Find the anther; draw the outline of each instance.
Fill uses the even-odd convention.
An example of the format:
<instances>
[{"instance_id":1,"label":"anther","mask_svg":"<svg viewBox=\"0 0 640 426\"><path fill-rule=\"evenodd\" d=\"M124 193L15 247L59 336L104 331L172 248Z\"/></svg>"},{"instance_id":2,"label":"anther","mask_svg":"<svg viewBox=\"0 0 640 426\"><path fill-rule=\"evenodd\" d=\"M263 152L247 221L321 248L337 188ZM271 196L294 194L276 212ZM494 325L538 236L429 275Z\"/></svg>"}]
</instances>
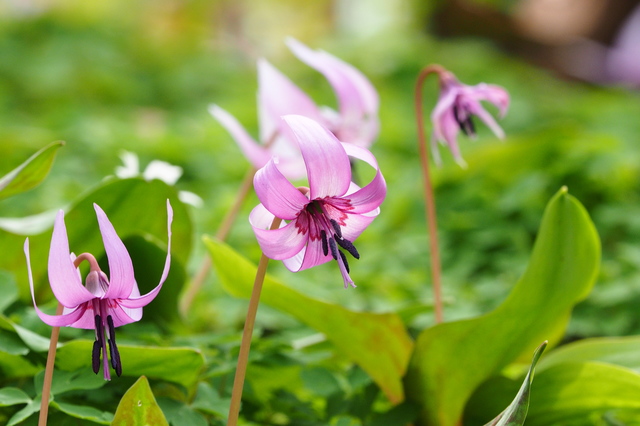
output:
<instances>
[{"instance_id":1,"label":"anther","mask_svg":"<svg viewBox=\"0 0 640 426\"><path fill-rule=\"evenodd\" d=\"M328 240L329 248L330 248L333 259L336 260L338 259L338 255L339 251L336 245L335 239L330 237Z\"/></svg>"},{"instance_id":2,"label":"anther","mask_svg":"<svg viewBox=\"0 0 640 426\"><path fill-rule=\"evenodd\" d=\"M327 256L328 254L328 244L326 231L322 230L321 229L320 233L322 244L322 248L324 256Z\"/></svg>"},{"instance_id":3,"label":"anther","mask_svg":"<svg viewBox=\"0 0 640 426\"><path fill-rule=\"evenodd\" d=\"M341 247L349 252L354 258L359 259L360 257L359 253L351 241L345 239L339 238L336 241L340 247Z\"/></svg>"},{"instance_id":4,"label":"anther","mask_svg":"<svg viewBox=\"0 0 640 426\"><path fill-rule=\"evenodd\" d=\"M350 272L349 263L348 265L347 259L345 255L342 251L339 251L339 254L347 272L348 273Z\"/></svg>"},{"instance_id":5,"label":"anther","mask_svg":"<svg viewBox=\"0 0 640 426\"><path fill-rule=\"evenodd\" d=\"M111 314L107 318L107 322L109 333L109 337L108 341L109 345L110 355L111 364L119 377L122 373L122 365L119 352L116 344L114 323Z\"/></svg>"},{"instance_id":6,"label":"anther","mask_svg":"<svg viewBox=\"0 0 640 426\"><path fill-rule=\"evenodd\" d=\"M341 228L337 221L333 219L330 219L330 222L334 229L336 235L341 239L342 237L342 233Z\"/></svg>"},{"instance_id":7,"label":"anther","mask_svg":"<svg viewBox=\"0 0 640 426\"><path fill-rule=\"evenodd\" d=\"M94 342L92 352L92 369L96 375L100 370L100 358L103 339L103 330L102 323L100 315L95 315L94 320L95 321L96 339Z\"/></svg>"}]
</instances>

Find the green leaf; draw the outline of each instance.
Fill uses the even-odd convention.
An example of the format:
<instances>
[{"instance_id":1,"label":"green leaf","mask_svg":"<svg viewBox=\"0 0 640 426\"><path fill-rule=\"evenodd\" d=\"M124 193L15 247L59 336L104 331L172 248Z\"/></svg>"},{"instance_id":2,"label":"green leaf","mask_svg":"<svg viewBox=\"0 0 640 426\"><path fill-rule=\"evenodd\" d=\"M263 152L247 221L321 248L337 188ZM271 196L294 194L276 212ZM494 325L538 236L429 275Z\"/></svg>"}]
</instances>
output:
<instances>
[{"instance_id":1,"label":"green leaf","mask_svg":"<svg viewBox=\"0 0 640 426\"><path fill-rule=\"evenodd\" d=\"M204 357L197 349L187 348L146 347L142 346L118 345L123 367L123 376L132 376L136 377L142 375L152 378L178 383L189 389L195 386L205 363ZM75 340L64 345L58 349L56 360L56 366L62 370L73 371L84 368L91 372L90 357L94 341L82 340Z\"/></svg>"},{"instance_id":2,"label":"green leaf","mask_svg":"<svg viewBox=\"0 0 640 426\"><path fill-rule=\"evenodd\" d=\"M158 398L158 403L166 417L167 420L173 425L178 426L182 425L197 426L206 426L209 424L203 416L184 403L175 399L165 398Z\"/></svg>"},{"instance_id":3,"label":"green leaf","mask_svg":"<svg viewBox=\"0 0 640 426\"><path fill-rule=\"evenodd\" d=\"M626 337L615 337L595 338L582 340L562 346L549 353L539 365L537 370L540 372L547 368L566 362L575 362L596 361L609 363L624 367L640 372L640 336L628 336Z\"/></svg>"},{"instance_id":4,"label":"green leaf","mask_svg":"<svg viewBox=\"0 0 640 426\"><path fill-rule=\"evenodd\" d=\"M547 342L543 342L535 351L531 365L519 390L515 398L509 406L503 412L485 426L522 426L524 424L529 406L530 392L530 388L533 381L533 376L535 367L539 359L547 345Z\"/></svg>"},{"instance_id":5,"label":"green leaf","mask_svg":"<svg viewBox=\"0 0 640 426\"><path fill-rule=\"evenodd\" d=\"M115 416L111 413L102 411L93 407L73 404L54 400L50 405L70 416L81 419L91 421L95 423L109 425L113 420Z\"/></svg>"},{"instance_id":6,"label":"green leaf","mask_svg":"<svg viewBox=\"0 0 640 426\"><path fill-rule=\"evenodd\" d=\"M394 313L380 314L351 311L339 306L308 297L286 286L267 274L262 291L261 302L293 316L302 322L325 334L340 352L367 372L380 387L392 403L398 403L405 399L400 378L404 375L413 344L400 318ZM205 237L205 243L209 249L214 264L226 291L236 297L249 298L251 293L256 272L256 266L224 243Z\"/></svg>"},{"instance_id":7,"label":"green leaf","mask_svg":"<svg viewBox=\"0 0 640 426\"><path fill-rule=\"evenodd\" d=\"M20 404L26 404L32 401L31 399L25 392L18 388L8 387L0 389L0 406L10 406Z\"/></svg>"},{"instance_id":8,"label":"green leaf","mask_svg":"<svg viewBox=\"0 0 640 426\"><path fill-rule=\"evenodd\" d=\"M552 198L546 209L528 268L505 301L492 312L477 318L440 324L426 330L419 336L406 378L407 395L421 406L421 417L423 424L431 426L454 426L460 419L465 403L476 387L520 356L524 350L531 352L540 341L556 338L565 326L573 306L588 294L594 283L599 265L600 251L598 236L588 215L580 203L563 188Z\"/></svg>"},{"instance_id":9,"label":"green leaf","mask_svg":"<svg viewBox=\"0 0 640 426\"><path fill-rule=\"evenodd\" d=\"M626 424L636 424L640 418L640 374L626 368L599 362L567 362L556 364L543 370L538 367L536 374L534 391L531 395L529 411L527 417L526 426L568 425L573 426L607 424L602 419L610 413L617 412L631 413L634 421ZM489 380L479 388L470 403L473 407L468 414L470 420L479 418L481 412L499 409L495 404L504 404L506 395L512 394L517 390L518 381L503 378Z\"/></svg>"},{"instance_id":10,"label":"green leaf","mask_svg":"<svg viewBox=\"0 0 640 426\"><path fill-rule=\"evenodd\" d=\"M200 382L198 384L196 396L191 406L195 409L214 415L221 417L226 417L228 413L231 400L231 398L221 398L218 392L214 389L206 382Z\"/></svg>"},{"instance_id":11,"label":"green leaf","mask_svg":"<svg viewBox=\"0 0 640 426\"><path fill-rule=\"evenodd\" d=\"M61 140L50 144L39 150L23 163L19 166L4 176L0 178L0 200L33 188L43 181L50 169L58 149L65 144Z\"/></svg>"},{"instance_id":12,"label":"green leaf","mask_svg":"<svg viewBox=\"0 0 640 426\"><path fill-rule=\"evenodd\" d=\"M33 364L24 356L20 355L14 355L0 351L0 375L3 379L20 378L33 377L37 372L41 370L41 367Z\"/></svg>"},{"instance_id":13,"label":"green leaf","mask_svg":"<svg viewBox=\"0 0 640 426\"><path fill-rule=\"evenodd\" d=\"M23 408L14 414L8 421L7 426L13 426L19 424L28 418L33 414L40 411L41 397L37 396L36 398L32 400Z\"/></svg>"},{"instance_id":14,"label":"green leaf","mask_svg":"<svg viewBox=\"0 0 640 426\"><path fill-rule=\"evenodd\" d=\"M6 271L0 270L0 293L2 296L0 299L0 314L10 305L17 300L18 293L17 286L14 279L13 275Z\"/></svg>"},{"instance_id":15,"label":"green leaf","mask_svg":"<svg viewBox=\"0 0 640 426\"><path fill-rule=\"evenodd\" d=\"M3 315L0 315L0 328L8 330L14 331L27 346L32 350L38 352L47 352L49 348L50 340L31 331L11 321Z\"/></svg>"},{"instance_id":16,"label":"green leaf","mask_svg":"<svg viewBox=\"0 0 640 426\"><path fill-rule=\"evenodd\" d=\"M162 411L158 405L149 386L149 383L146 377L141 376L123 396L117 408L112 424L114 426L145 425L164 426L169 426Z\"/></svg>"},{"instance_id":17,"label":"green leaf","mask_svg":"<svg viewBox=\"0 0 640 426\"><path fill-rule=\"evenodd\" d=\"M90 369L82 368L70 372L56 369L54 371L51 389L51 395L58 395L73 390L91 390L103 387L106 383L102 375L96 374ZM34 378L34 385L37 393L40 395L43 387L44 375L45 371L41 370Z\"/></svg>"}]
</instances>

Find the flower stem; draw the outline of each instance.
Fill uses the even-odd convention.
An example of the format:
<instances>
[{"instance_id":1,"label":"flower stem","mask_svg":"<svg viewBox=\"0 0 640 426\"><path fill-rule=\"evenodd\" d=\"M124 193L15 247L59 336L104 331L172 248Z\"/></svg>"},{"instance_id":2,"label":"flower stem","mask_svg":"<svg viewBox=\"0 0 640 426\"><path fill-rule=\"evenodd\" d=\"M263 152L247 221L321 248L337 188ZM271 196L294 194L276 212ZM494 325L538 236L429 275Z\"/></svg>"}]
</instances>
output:
<instances>
[{"instance_id":1,"label":"flower stem","mask_svg":"<svg viewBox=\"0 0 640 426\"><path fill-rule=\"evenodd\" d=\"M237 196L232 206L227 212L220 227L215 236L219 241L225 241L241 209L243 203L249 195L252 188L253 178L256 171L255 167L250 167L245 176L237 193ZM181 302L181 311L184 316L191 307L192 303L205 281L212 265L211 256L205 256L201 266L184 295Z\"/></svg>"},{"instance_id":2,"label":"flower stem","mask_svg":"<svg viewBox=\"0 0 640 426\"><path fill-rule=\"evenodd\" d=\"M258 266L252 292L249 303L248 310L244 326L233 387L229 412L227 426L236 426L239 415L242 394L247 365L253 330L263 284L269 259L269 258L262 253ZM281 218L275 218L272 223L270 229L276 229L280 226Z\"/></svg>"},{"instance_id":3,"label":"flower stem","mask_svg":"<svg viewBox=\"0 0 640 426\"><path fill-rule=\"evenodd\" d=\"M50 393L52 382L55 359L60 327L53 327L50 340L50 344L45 368L45 372L41 397L41 403L38 426L46 426L47 424L48 413ZM63 305L59 303L56 310L56 315L61 315L63 312Z\"/></svg>"},{"instance_id":4,"label":"flower stem","mask_svg":"<svg viewBox=\"0 0 640 426\"><path fill-rule=\"evenodd\" d=\"M426 215L430 246L430 252L435 318L436 323L441 323L443 320L443 313L441 289L441 264L438 246L437 229L437 221L434 192L429 169L429 159L424 127L422 103L422 91L424 82L429 75L433 73L441 74L445 71L440 65L430 65L421 70L417 80L415 94L415 100L416 120L418 128L418 145L423 174L424 186L424 194L426 206Z\"/></svg>"}]
</instances>

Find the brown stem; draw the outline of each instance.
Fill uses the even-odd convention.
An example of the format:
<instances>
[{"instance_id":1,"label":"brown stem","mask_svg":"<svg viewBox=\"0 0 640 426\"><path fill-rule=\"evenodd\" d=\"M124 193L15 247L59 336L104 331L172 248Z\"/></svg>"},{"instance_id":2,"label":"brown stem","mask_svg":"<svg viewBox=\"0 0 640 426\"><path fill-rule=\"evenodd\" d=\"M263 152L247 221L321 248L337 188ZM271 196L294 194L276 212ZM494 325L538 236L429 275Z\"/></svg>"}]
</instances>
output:
<instances>
[{"instance_id":1,"label":"brown stem","mask_svg":"<svg viewBox=\"0 0 640 426\"><path fill-rule=\"evenodd\" d=\"M55 359L60 327L53 327L51 335L47 359L45 368L45 372L41 397L41 403L38 426L46 426L47 424L48 413L50 393L52 382ZM56 310L56 315L61 315L63 312L63 306L60 302Z\"/></svg>"},{"instance_id":2,"label":"brown stem","mask_svg":"<svg viewBox=\"0 0 640 426\"><path fill-rule=\"evenodd\" d=\"M253 330L261 292L265 276L269 258L262 254L258 266L252 292L249 303L248 310L244 326L240 349L238 357L237 367L233 386L227 426L236 426L239 415L242 394ZM272 223L270 229L275 229L280 226L281 218L275 218Z\"/></svg>"},{"instance_id":3,"label":"brown stem","mask_svg":"<svg viewBox=\"0 0 640 426\"><path fill-rule=\"evenodd\" d=\"M441 264L438 246L437 229L437 220L434 193L429 170L429 159L424 127L422 103L422 91L424 82L429 75L433 73L440 75L446 70L438 65L429 65L422 70L418 77L415 93L415 102L416 118L418 129L418 145L423 173L424 187L424 194L426 206L426 216L429 235L432 278L434 300L435 320L437 324L443 322L443 314L441 288Z\"/></svg>"}]
</instances>

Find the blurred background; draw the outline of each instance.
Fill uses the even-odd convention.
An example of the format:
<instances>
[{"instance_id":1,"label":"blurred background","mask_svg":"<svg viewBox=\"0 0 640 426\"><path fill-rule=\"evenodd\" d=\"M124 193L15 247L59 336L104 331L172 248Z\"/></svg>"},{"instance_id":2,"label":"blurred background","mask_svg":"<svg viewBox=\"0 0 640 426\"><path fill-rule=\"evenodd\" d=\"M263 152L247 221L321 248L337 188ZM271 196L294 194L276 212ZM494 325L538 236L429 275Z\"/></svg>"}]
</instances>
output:
<instances>
[{"instance_id":1,"label":"blurred background","mask_svg":"<svg viewBox=\"0 0 640 426\"><path fill-rule=\"evenodd\" d=\"M267 0L215 1L142 0L138 1L0 0L0 176L53 140L65 140L48 179L35 190L0 202L0 217L22 217L64 207L115 172L124 150L138 154L141 169L156 158L178 166L184 171L176 186L201 196L203 205L192 208L196 245L189 269L193 275L205 255L199 236L214 233L233 200L248 164L229 135L206 111L214 102L233 114L256 136L256 59L264 56L320 104L335 107L334 93L322 76L296 59L282 42L289 35L312 47L323 49L359 68L378 89L381 99L381 134L373 148L390 188L381 215L357 243L362 255L352 275L360 287L355 291L342 291L337 268L330 264L292 275L274 261L270 269L298 290L354 308L381 311L398 310L415 330L431 324L428 252L413 103L415 80L422 66L439 62L468 84L489 83L504 86L512 96L510 112L500 123L508 136L501 142L480 124L477 141L459 138L468 169L460 169L445 151L443 167L434 169L448 320L487 312L503 299L525 268L545 204L563 184L588 208L604 244L600 279L592 295L578 307L570 325L570 338L640 333L640 184L639 136L640 132L640 10L632 0L463 0L441 1L341 0L283 1ZM223 294L212 273L188 320L195 329L214 330L241 324L245 304ZM255 197L247 201L228 241L256 262L260 254L245 216L257 202ZM260 315L261 326L274 329L297 325L292 319L265 307ZM424 95L427 112L436 102L436 80L428 82Z\"/></svg>"}]
</instances>

